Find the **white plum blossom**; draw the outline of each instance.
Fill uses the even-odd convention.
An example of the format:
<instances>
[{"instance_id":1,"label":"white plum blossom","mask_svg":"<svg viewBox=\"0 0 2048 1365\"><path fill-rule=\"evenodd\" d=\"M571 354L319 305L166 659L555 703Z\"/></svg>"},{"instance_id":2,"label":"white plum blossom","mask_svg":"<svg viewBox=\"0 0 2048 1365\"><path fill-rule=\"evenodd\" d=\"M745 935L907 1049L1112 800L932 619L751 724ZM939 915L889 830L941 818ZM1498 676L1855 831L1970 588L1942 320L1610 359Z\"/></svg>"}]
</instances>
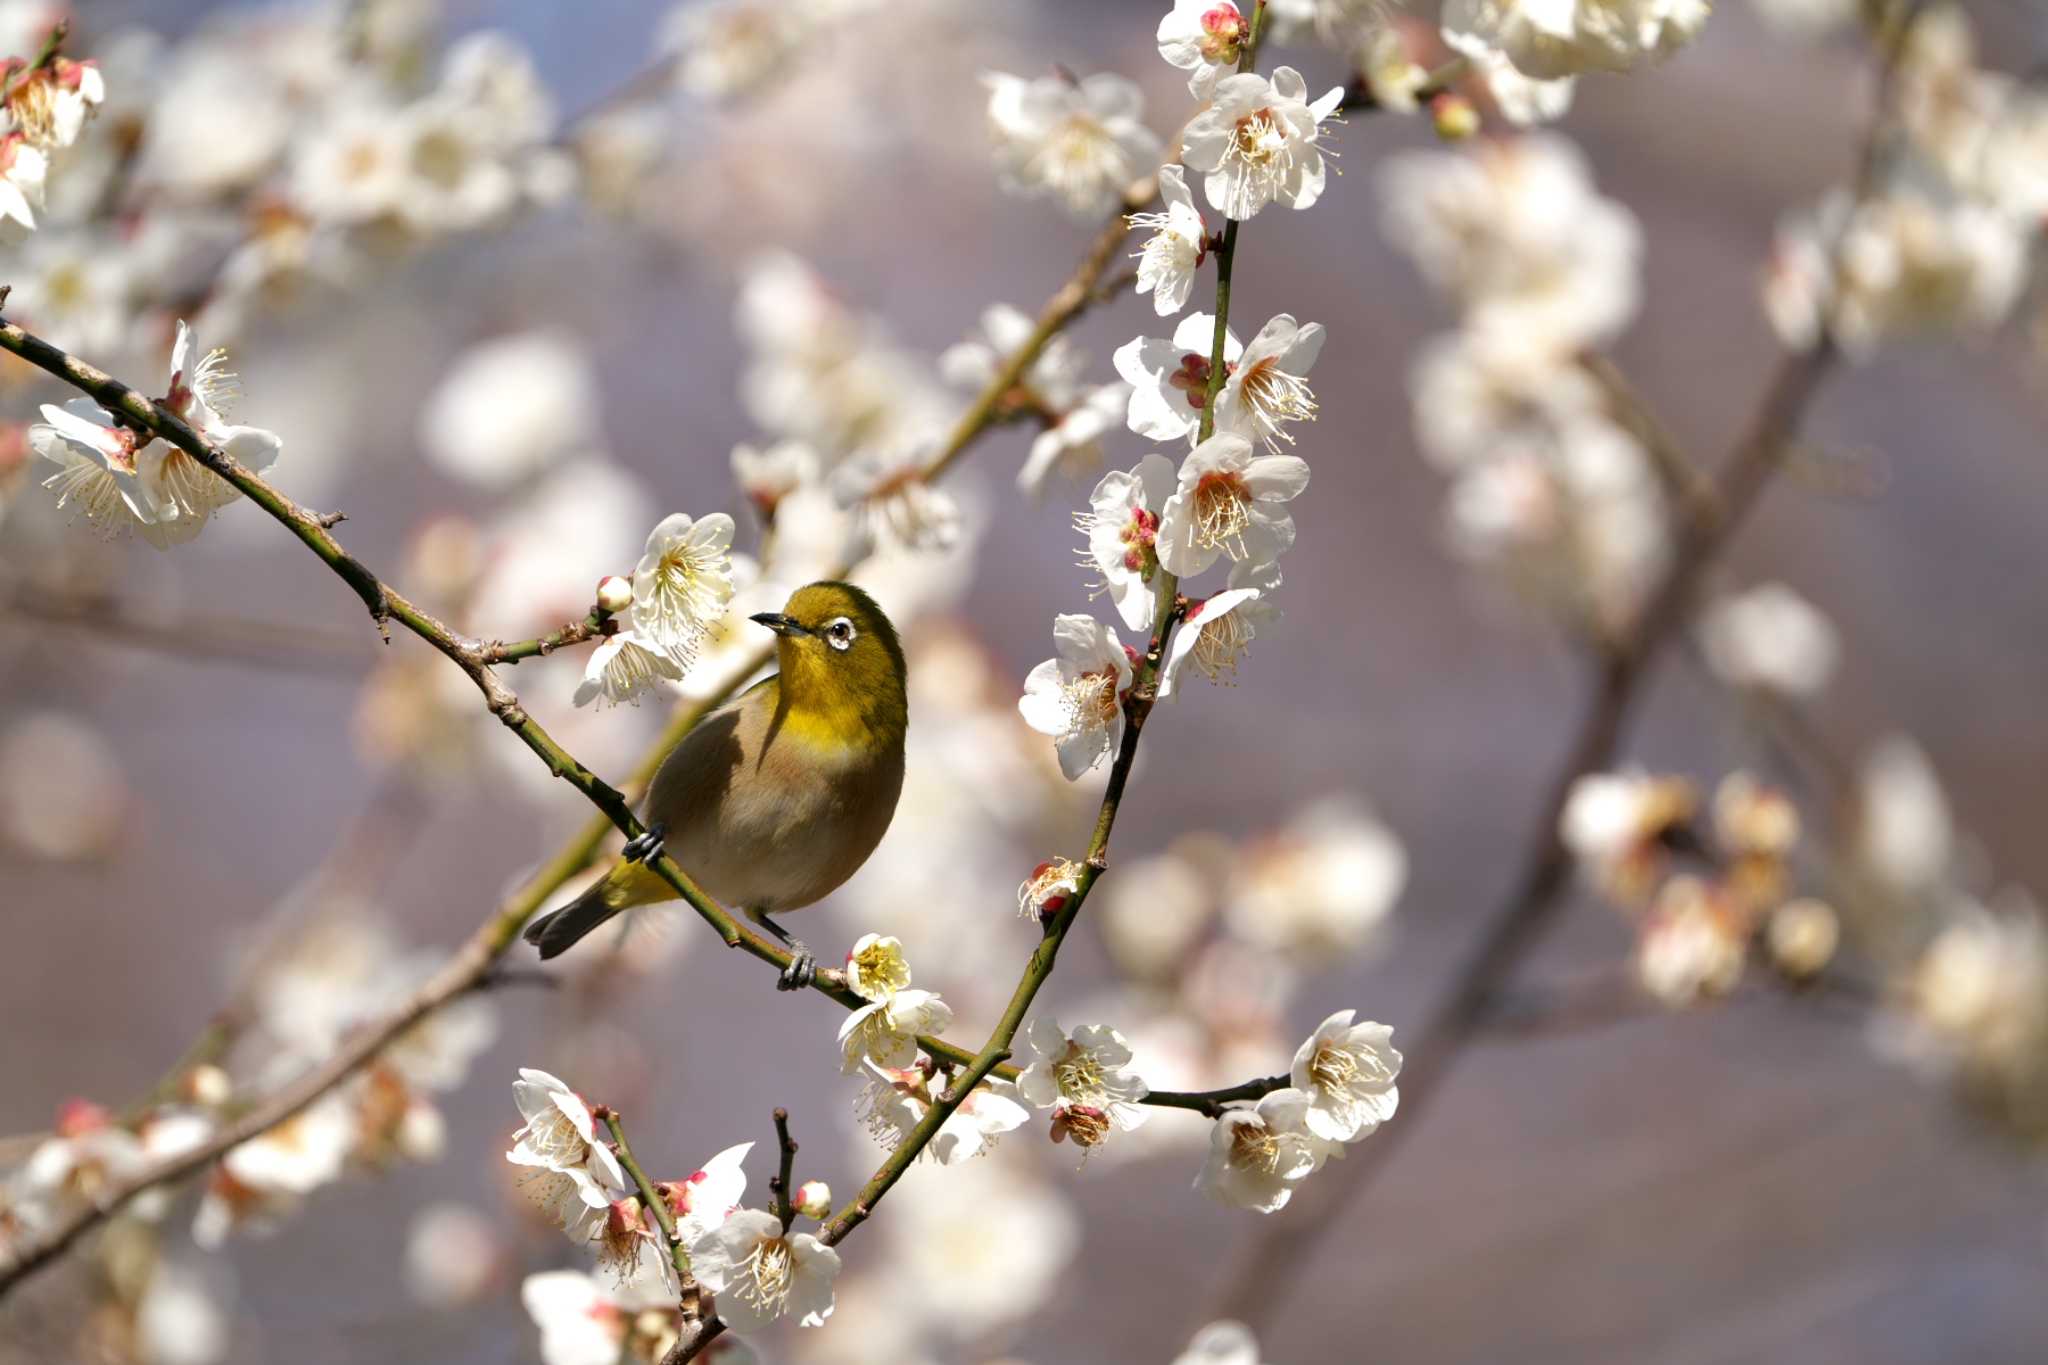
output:
<instances>
[{"instance_id":1,"label":"white plum blossom","mask_svg":"<svg viewBox=\"0 0 2048 1365\"><path fill-rule=\"evenodd\" d=\"M1077 81L1059 76L1030 79L990 72L982 78L990 93L988 116L1002 186L1016 193L1052 195L1076 218L1099 217L1119 201L1128 186L1160 164L1160 141L1141 122L1143 99L1136 85L1119 76L1102 72Z\"/></svg>"},{"instance_id":2,"label":"white plum blossom","mask_svg":"<svg viewBox=\"0 0 2048 1365\"><path fill-rule=\"evenodd\" d=\"M102 534L110 536L139 529L161 547L165 543L156 532L156 503L140 481L138 469L138 439L132 430L116 424L112 415L87 398L68 401L63 407L45 404L42 409L44 421L30 427L29 442L36 454L60 467L41 484L56 493L59 508L76 506Z\"/></svg>"},{"instance_id":3,"label":"white plum blossom","mask_svg":"<svg viewBox=\"0 0 2048 1365\"><path fill-rule=\"evenodd\" d=\"M572 696L576 707L598 702L601 708L625 704L638 705L641 696L667 682L681 682L685 671L670 651L630 629L620 629L605 637L588 657L584 676Z\"/></svg>"},{"instance_id":4,"label":"white plum blossom","mask_svg":"<svg viewBox=\"0 0 2048 1365\"><path fill-rule=\"evenodd\" d=\"M755 1144L749 1141L722 1150L686 1178L656 1186L673 1215L678 1239L687 1245L722 1224L742 1203L746 1181L743 1164Z\"/></svg>"},{"instance_id":5,"label":"white plum blossom","mask_svg":"<svg viewBox=\"0 0 2048 1365\"><path fill-rule=\"evenodd\" d=\"M1940 781L1924 751L1911 738L1896 734L1879 743L1862 765L1857 789L1855 846L1859 861L1890 891L1909 895L1924 894L1937 888L1949 874L1956 857L1955 821Z\"/></svg>"},{"instance_id":6,"label":"white plum blossom","mask_svg":"<svg viewBox=\"0 0 2048 1365\"><path fill-rule=\"evenodd\" d=\"M1354 1023L1354 1010L1341 1010L1325 1019L1295 1053L1289 1075L1291 1085L1309 1098L1302 1122L1311 1134L1327 1141L1346 1143L1358 1140L1392 1117L1399 1099L1395 1083L1403 1057L1390 1045L1392 1027L1372 1022Z\"/></svg>"},{"instance_id":7,"label":"white plum blossom","mask_svg":"<svg viewBox=\"0 0 2048 1365\"><path fill-rule=\"evenodd\" d=\"M1400 32L1390 25L1380 25L1361 45L1357 58L1360 73L1375 106L1398 112L1413 112L1417 107L1417 95L1429 82L1429 72L1414 60Z\"/></svg>"},{"instance_id":8,"label":"white plum blossom","mask_svg":"<svg viewBox=\"0 0 2048 1365\"><path fill-rule=\"evenodd\" d=\"M1400 839L1357 797L1339 795L1316 800L1292 815L1278 830L1248 845L1234 861L1224 911L1233 934L1248 943L1318 962L1367 948L1384 928L1406 883L1409 862Z\"/></svg>"},{"instance_id":9,"label":"white plum blossom","mask_svg":"<svg viewBox=\"0 0 2048 1365\"><path fill-rule=\"evenodd\" d=\"M1235 564L1269 565L1294 544L1295 526L1284 505L1304 491L1310 479L1307 462L1293 455L1259 455L1245 436L1220 431L1191 450L1178 471L1176 489L1162 511L1156 550L1165 569L1184 579L1199 574L1225 555Z\"/></svg>"},{"instance_id":10,"label":"white plum blossom","mask_svg":"<svg viewBox=\"0 0 2048 1365\"><path fill-rule=\"evenodd\" d=\"M1271 80L1255 73L1230 74L1217 84L1212 104L1194 117L1184 129L1182 164L1205 175L1204 188L1209 205L1233 219L1249 219L1273 201L1298 210L1311 207L1320 197L1326 180L1325 151L1319 144L1320 124L1332 115L1343 97L1342 87L1333 88L1311 105L1303 78L1293 67L1276 67Z\"/></svg>"},{"instance_id":11,"label":"white plum blossom","mask_svg":"<svg viewBox=\"0 0 2048 1365\"><path fill-rule=\"evenodd\" d=\"M1455 47L1474 46L1500 50L1523 74L1538 79L1552 79L1594 71L1625 71L1647 62L1662 59L1697 35L1711 12L1710 0L1446 0L1441 19L1447 42Z\"/></svg>"},{"instance_id":12,"label":"white plum blossom","mask_svg":"<svg viewBox=\"0 0 2048 1365\"><path fill-rule=\"evenodd\" d=\"M616 1365L629 1328L627 1314L589 1274L573 1269L530 1274L521 1285L521 1301L541 1333L540 1353L545 1365Z\"/></svg>"},{"instance_id":13,"label":"white plum blossom","mask_svg":"<svg viewBox=\"0 0 2048 1365\"><path fill-rule=\"evenodd\" d=\"M1128 408L1132 386L1119 380L1094 387L1035 438L1017 477L1017 487L1030 494L1040 491L1047 476L1056 469L1075 475L1099 466L1102 460L1102 439L1124 421Z\"/></svg>"},{"instance_id":14,"label":"white plum blossom","mask_svg":"<svg viewBox=\"0 0 2048 1365\"><path fill-rule=\"evenodd\" d=\"M918 1034L941 1034L952 1020L952 1010L936 993L919 989L901 989L885 1000L875 1001L848 1014L838 1032L844 1075L859 1074L864 1060L871 1059L885 1066L904 1066L916 1056Z\"/></svg>"},{"instance_id":15,"label":"white plum blossom","mask_svg":"<svg viewBox=\"0 0 2048 1365\"><path fill-rule=\"evenodd\" d=\"M992 1150L1000 1136L1021 1126L1030 1117L1013 1084L997 1080L982 1083L962 1101L934 1136L926 1151L941 1165L954 1165ZM917 1066L899 1068L882 1066L869 1059L862 1064L868 1081L856 1108L878 1144L893 1147L915 1129L948 1081Z\"/></svg>"},{"instance_id":16,"label":"white plum blossom","mask_svg":"<svg viewBox=\"0 0 2048 1365\"><path fill-rule=\"evenodd\" d=\"M339 102L325 121L296 147L291 185L294 204L317 221L341 225L359 225L399 214L410 183L409 153L401 113L374 99L352 99Z\"/></svg>"},{"instance_id":17,"label":"white plum blossom","mask_svg":"<svg viewBox=\"0 0 2048 1365\"><path fill-rule=\"evenodd\" d=\"M1292 1087L1273 1090L1252 1106L1227 1109L1212 1127L1210 1154L1194 1186L1219 1202L1264 1213L1276 1212L1291 1199L1295 1186L1320 1167L1335 1147L1310 1134L1305 1124L1311 1098Z\"/></svg>"},{"instance_id":18,"label":"white plum blossom","mask_svg":"<svg viewBox=\"0 0 2048 1365\"><path fill-rule=\"evenodd\" d=\"M1140 1127L1148 1115L1139 1103L1150 1091L1143 1081L1127 1072L1133 1056L1122 1034L1109 1025L1083 1025L1067 1035L1053 1018L1040 1015L1025 1028L1019 1058L1026 1064L1015 1085L1022 1099L1036 1107L1068 1111L1080 1109L1097 1112L1110 1128L1126 1132ZM1106 1130L1089 1135L1073 1134L1086 1147L1102 1140Z\"/></svg>"},{"instance_id":19,"label":"white plum blossom","mask_svg":"<svg viewBox=\"0 0 2048 1365\"><path fill-rule=\"evenodd\" d=\"M743 1336L757 1332L785 1314L795 1316L802 1327L820 1327L834 1310L833 1282L842 1267L838 1253L808 1233L786 1233L773 1213L742 1208L718 1227L698 1238L690 1247L690 1264L697 1279L717 1296L719 1316L730 1330Z\"/></svg>"},{"instance_id":20,"label":"white plum blossom","mask_svg":"<svg viewBox=\"0 0 2048 1365\"><path fill-rule=\"evenodd\" d=\"M735 527L731 517L719 512L694 520L685 513L674 513L660 521L650 533L633 575L633 628L640 641L666 652L679 668L688 668L704 634L722 615L734 592L730 548Z\"/></svg>"},{"instance_id":21,"label":"white plum blossom","mask_svg":"<svg viewBox=\"0 0 2048 1365\"><path fill-rule=\"evenodd\" d=\"M1559 136L1545 134L1479 143L1458 151L1409 152L1390 157L1381 176L1385 231L1431 281L1461 306L1468 327L1513 338L1522 345L1568 352L1610 339L1633 317L1639 298L1640 228L1626 207L1596 194L1586 160L1574 145Z\"/></svg>"},{"instance_id":22,"label":"white plum blossom","mask_svg":"<svg viewBox=\"0 0 2048 1365\"><path fill-rule=\"evenodd\" d=\"M582 344L558 332L542 330L497 337L473 346L454 361L420 414L418 436L427 458L449 475L488 489L503 489L535 475L594 443L599 403L594 368Z\"/></svg>"},{"instance_id":23,"label":"white plum blossom","mask_svg":"<svg viewBox=\"0 0 2048 1365\"><path fill-rule=\"evenodd\" d=\"M17 132L0 137L0 244L16 245L36 228L36 213L44 206L47 157Z\"/></svg>"},{"instance_id":24,"label":"white plum blossom","mask_svg":"<svg viewBox=\"0 0 2048 1365\"><path fill-rule=\"evenodd\" d=\"M231 1231L246 1227L265 1232L318 1188L339 1179L359 1133L352 1102L345 1092L332 1092L290 1119L228 1152L214 1170L194 1219L192 1234L195 1243L210 1250L219 1247Z\"/></svg>"},{"instance_id":25,"label":"white plum blossom","mask_svg":"<svg viewBox=\"0 0 2048 1365\"><path fill-rule=\"evenodd\" d=\"M1018 885L1019 916L1030 919L1048 919L1061 913L1066 907L1071 897L1078 893L1083 865L1062 857L1055 857L1037 864L1030 876Z\"/></svg>"},{"instance_id":26,"label":"white plum blossom","mask_svg":"<svg viewBox=\"0 0 2048 1365\"><path fill-rule=\"evenodd\" d=\"M115 1123L97 1106L75 1105L70 1114L60 1113L57 1134L40 1142L0 1188L0 1205L29 1229L43 1228L96 1204L107 1189L143 1168L151 1156L133 1133Z\"/></svg>"},{"instance_id":27,"label":"white plum blossom","mask_svg":"<svg viewBox=\"0 0 2048 1365\"><path fill-rule=\"evenodd\" d=\"M260 472L272 466L282 449L282 438L264 428L228 424L226 418L240 394L237 376L226 368L226 350L217 347L200 356L190 328L182 320L177 324L169 389L165 404L216 447L250 470ZM215 511L242 496L235 487L181 448L161 440L147 443L137 455L137 473L155 505L158 535L168 542L186 541L197 535Z\"/></svg>"},{"instance_id":28,"label":"white plum blossom","mask_svg":"<svg viewBox=\"0 0 2048 1365\"><path fill-rule=\"evenodd\" d=\"M780 0L716 0L677 6L662 25L657 40L661 49L677 57L677 83L687 92L705 100L727 100L762 87L789 65L813 28L809 7Z\"/></svg>"},{"instance_id":29,"label":"white plum blossom","mask_svg":"<svg viewBox=\"0 0 2048 1365\"><path fill-rule=\"evenodd\" d=\"M998 302L985 308L977 334L948 348L939 359L939 373L945 381L976 391L988 387L1008 361L1030 341L1037 325L1033 318L1011 305ZM1076 401L1087 368L1086 357L1065 337L1055 335L1044 346L1020 381L1050 408L1061 411Z\"/></svg>"},{"instance_id":30,"label":"white plum blossom","mask_svg":"<svg viewBox=\"0 0 2048 1365\"><path fill-rule=\"evenodd\" d=\"M1794 697L1810 696L1822 690L1833 672L1839 652L1838 636L1828 619L1804 598L1782 583L1766 583L1712 604L1700 624L1701 643L1710 668L1723 681L1735 687L1775 692Z\"/></svg>"},{"instance_id":31,"label":"white plum blossom","mask_svg":"<svg viewBox=\"0 0 2048 1365\"><path fill-rule=\"evenodd\" d=\"M1171 1365L1261 1365L1261 1357L1256 1340L1248 1326L1233 1320L1221 1320L1204 1325L1195 1335L1184 1352Z\"/></svg>"},{"instance_id":32,"label":"white plum blossom","mask_svg":"<svg viewBox=\"0 0 2048 1365\"><path fill-rule=\"evenodd\" d=\"M10 58L0 67L8 84L5 111L10 128L20 131L33 145L46 152L68 147L77 141L87 118L105 101L105 81L95 61L80 62L57 56L42 65L28 69L25 58Z\"/></svg>"},{"instance_id":33,"label":"white plum blossom","mask_svg":"<svg viewBox=\"0 0 2048 1365\"><path fill-rule=\"evenodd\" d=\"M1486 89L1503 120L1513 126L1525 127L1554 122L1568 113L1574 97L1577 77L1568 76L1554 79L1534 79L1519 71L1503 52L1475 42L1446 35L1446 42L1470 61L1473 78Z\"/></svg>"},{"instance_id":34,"label":"white plum blossom","mask_svg":"<svg viewBox=\"0 0 2048 1365\"><path fill-rule=\"evenodd\" d=\"M1182 666L1190 661L1210 682L1227 684L1261 628L1276 624L1282 613L1266 599L1279 577L1274 565L1248 562L1233 568L1226 590L1191 603L1173 636L1159 673L1158 696L1163 700L1173 696Z\"/></svg>"},{"instance_id":35,"label":"white plum blossom","mask_svg":"<svg viewBox=\"0 0 2048 1365\"><path fill-rule=\"evenodd\" d=\"M1179 323L1170 339L1137 337L1114 352L1112 361L1119 376L1132 385L1127 422L1133 432L1153 440L1167 442L1198 437L1202 409L1206 406L1215 323L1213 315L1193 312ZM1235 335L1226 329L1224 357L1226 367L1235 366L1243 351Z\"/></svg>"},{"instance_id":36,"label":"white plum blossom","mask_svg":"<svg viewBox=\"0 0 2048 1365\"><path fill-rule=\"evenodd\" d=\"M1186 185L1184 168L1172 164L1161 167L1157 177L1164 212L1130 214L1127 220L1133 229L1147 229L1150 233L1138 252L1136 293L1152 293L1155 310L1160 317L1175 315L1185 307L1192 290L1196 273L1207 255L1207 227Z\"/></svg>"},{"instance_id":37,"label":"white plum blossom","mask_svg":"<svg viewBox=\"0 0 2048 1365\"><path fill-rule=\"evenodd\" d=\"M776 508L785 496L818 480L821 464L817 452L806 442L786 439L763 449L745 443L734 446L731 457L732 471L736 483L765 521L772 521Z\"/></svg>"},{"instance_id":38,"label":"white plum blossom","mask_svg":"<svg viewBox=\"0 0 2048 1365\"><path fill-rule=\"evenodd\" d=\"M1235 71L1244 42L1250 37L1251 25L1231 0L1174 0L1172 9L1160 20L1155 37L1161 57L1173 67L1189 72L1189 91L1199 100L1208 100L1224 75Z\"/></svg>"},{"instance_id":39,"label":"white plum blossom","mask_svg":"<svg viewBox=\"0 0 2048 1365\"><path fill-rule=\"evenodd\" d=\"M844 972L848 989L871 1003L886 1002L911 985L912 974L902 951L901 941L894 937L868 933L857 940L847 955Z\"/></svg>"},{"instance_id":40,"label":"white plum blossom","mask_svg":"<svg viewBox=\"0 0 2048 1365\"><path fill-rule=\"evenodd\" d=\"M1796 216L1781 227L1765 280L1765 308L1782 341L1793 348L1810 348L1825 332L1853 356L1864 359L1885 339L1962 326L1985 330L2000 324L2018 302L2026 283L2030 226L2019 225L1999 209L1972 199L1900 185L1877 197L1854 201L1845 191L1828 197L1813 213Z\"/></svg>"},{"instance_id":41,"label":"white plum blossom","mask_svg":"<svg viewBox=\"0 0 2048 1365\"><path fill-rule=\"evenodd\" d=\"M522 1179L532 1198L574 1237L587 1238L610 1205L614 1192L625 1187L626 1179L609 1145L598 1136L591 1107L552 1074L522 1067L513 1088L516 1102L526 1122L516 1133L507 1160L528 1170Z\"/></svg>"},{"instance_id":42,"label":"white plum blossom","mask_svg":"<svg viewBox=\"0 0 2048 1365\"><path fill-rule=\"evenodd\" d=\"M1282 314L1270 319L1231 365L1227 379L1217 395L1214 426L1217 431L1231 431L1259 442L1277 454L1280 442L1294 442L1284 426L1293 421L1314 420L1318 408L1305 376L1318 360L1326 330L1318 323L1299 325L1291 315Z\"/></svg>"},{"instance_id":43,"label":"white plum blossom","mask_svg":"<svg viewBox=\"0 0 2048 1365\"><path fill-rule=\"evenodd\" d=\"M1737 911L1717 891L1694 877L1674 877L1663 886L1641 931L1635 962L1639 982L1649 994L1670 1008L1684 1008L1704 1000L1724 996L1737 986L1743 971L1747 948L1746 930Z\"/></svg>"},{"instance_id":44,"label":"white plum blossom","mask_svg":"<svg viewBox=\"0 0 2048 1365\"><path fill-rule=\"evenodd\" d=\"M1094 568L1101 576L1099 591L1108 595L1128 629L1140 632L1148 630L1155 611L1153 582L1158 572L1157 538L1161 514L1176 485L1175 467L1168 458L1155 452L1147 454L1129 471L1114 471L1104 476L1090 495L1090 512L1076 515L1076 528L1088 536L1084 566Z\"/></svg>"},{"instance_id":45,"label":"white plum blossom","mask_svg":"<svg viewBox=\"0 0 2048 1365\"><path fill-rule=\"evenodd\" d=\"M877 446L854 454L834 469L828 485L840 508L858 511L870 533L883 528L905 549L937 552L950 549L960 542L964 517L954 498L927 478L931 450L923 443L900 446Z\"/></svg>"},{"instance_id":46,"label":"white plum blossom","mask_svg":"<svg viewBox=\"0 0 2048 1365\"><path fill-rule=\"evenodd\" d=\"M1063 774L1074 781L1117 750L1124 730L1123 697L1133 678L1131 657L1112 629L1085 615L1063 614L1055 618L1053 630L1058 657L1038 664L1027 677L1018 710L1030 728L1054 738Z\"/></svg>"}]
</instances>

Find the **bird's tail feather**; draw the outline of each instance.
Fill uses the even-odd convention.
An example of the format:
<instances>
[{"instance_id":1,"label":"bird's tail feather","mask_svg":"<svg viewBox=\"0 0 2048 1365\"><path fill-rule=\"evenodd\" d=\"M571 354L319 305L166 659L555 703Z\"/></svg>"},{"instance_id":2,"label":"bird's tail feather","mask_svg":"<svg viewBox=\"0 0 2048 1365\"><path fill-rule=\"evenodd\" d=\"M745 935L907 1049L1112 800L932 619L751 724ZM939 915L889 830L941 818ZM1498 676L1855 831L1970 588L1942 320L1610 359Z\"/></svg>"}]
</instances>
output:
<instances>
[{"instance_id":1,"label":"bird's tail feather","mask_svg":"<svg viewBox=\"0 0 2048 1365\"><path fill-rule=\"evenodd\" d=\"M522 937L537 947L542 960L556 957L613 917L632 907L674 897L675 892L664 879L639 863L622 863L571 903L528 924Z\"/></svg>"}]
</instances>

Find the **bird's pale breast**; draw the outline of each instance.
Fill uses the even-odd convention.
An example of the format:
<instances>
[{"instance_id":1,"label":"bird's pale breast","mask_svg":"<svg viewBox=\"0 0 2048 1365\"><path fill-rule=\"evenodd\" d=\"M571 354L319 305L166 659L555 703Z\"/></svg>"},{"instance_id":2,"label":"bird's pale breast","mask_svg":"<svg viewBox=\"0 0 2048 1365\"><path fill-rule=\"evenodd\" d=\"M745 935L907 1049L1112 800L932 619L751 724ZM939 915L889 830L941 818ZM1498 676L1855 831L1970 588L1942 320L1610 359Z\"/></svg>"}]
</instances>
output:
<instances>
[{"instance_id":1,"label":"bird's pale breast","mask_svg":"<svg viewBox=\"0 0 2048 1365\"><path fill-rule=\"evenodd\" d=\"M777 689L772 681L745 694L703 721L665 761L650 789L642 820L664 824L669 852L721 904L773 912L810 905L843 883L867 859L888 828L903 781L903 756L899 745L881 753L863 752L777 712Z\"/></svg>"}]
</instances>

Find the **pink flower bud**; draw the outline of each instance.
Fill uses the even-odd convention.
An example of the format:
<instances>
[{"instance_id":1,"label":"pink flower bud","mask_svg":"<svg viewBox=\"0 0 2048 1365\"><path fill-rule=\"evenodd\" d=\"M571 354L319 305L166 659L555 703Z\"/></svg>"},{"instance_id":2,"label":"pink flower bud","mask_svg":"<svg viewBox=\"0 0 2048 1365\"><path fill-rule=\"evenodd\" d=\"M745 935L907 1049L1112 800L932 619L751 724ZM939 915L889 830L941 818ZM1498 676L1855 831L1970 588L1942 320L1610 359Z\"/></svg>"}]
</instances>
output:
<instances>
[{"instance_id":1,"label":"pink flower bud","mask_svg":"<svg viewBox=\"0 0 2048 1365\"><path fill-rule=\"evenodd\" d=\"M1446 92L1435 97L1430 103L1435 130L1444 141L1463 141L1480 131L1481 121L1478 111L1471 101L1457 94Z\"/></svg>"},{"instance_id":2,"label":"pink flower bud","mask_svg":"<svg viewBox=\"0 0 2048 1365\"><path fill-rule=\"evenodd\" d=\"M599 581L596 592L596 604L599 610L608 614L622 613L633 605L634 595L631 583L620 576L609 575Z\"/></svg>"},{"instance_id":3,"label":"pink flower bud","mask_svg":"<svg viewBox=\"0 0 2048 1365\"><path fill-rule=\"evenodd\" d=\"M54 1132L61 1138L76 1138L106 1127L112 1122L112 1115L104 1107L80 1097L73 1097L62 1102L58 1109L54 1125Z\"/></svg>"},{"instance_id":4,"label":"pink flower bud","mask_svg":"<svg viewBox=\"0 0 2048 1365\"><path fill-rule=\"evenodd\" d=\"M805 1217L821 1220L829 1216L832 1206L832 1197L829 1185L824 1181L811 1180L800 1185L792 1202L796 1211Z\"/></svg>"}]
</instances>

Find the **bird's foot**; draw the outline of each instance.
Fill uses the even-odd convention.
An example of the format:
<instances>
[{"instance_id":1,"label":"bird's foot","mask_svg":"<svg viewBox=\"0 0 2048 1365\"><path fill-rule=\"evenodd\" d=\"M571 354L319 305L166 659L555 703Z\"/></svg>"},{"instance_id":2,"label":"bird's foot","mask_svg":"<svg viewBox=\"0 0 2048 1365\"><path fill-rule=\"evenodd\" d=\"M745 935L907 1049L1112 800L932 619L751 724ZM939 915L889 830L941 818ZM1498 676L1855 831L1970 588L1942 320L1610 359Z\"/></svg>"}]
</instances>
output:
<instances>
[{"instance_id":1,"label":"bird's foot","mask_svg":"<svg viewBox=\"0 0 2048 1365\"><path fill-rule=\"evenodd\" d=\"M628 841L622 848L622 856L626 862L652 862L664 855L665 824L655 823L647 828L642 834Z\"/></svg>"},{"instance_id":2,"label":"bird's foot","mask_svg":"<svg viewBox=\"0 0 2048 1365\"><path fill-rule=\"evenodd\" d=\"M776 985L778 991L800 990L807 988L813 983L816 973L816 960L802 943L794 941L790 944L793 958L778 978Z\"/></svg>"}]
</instances>

